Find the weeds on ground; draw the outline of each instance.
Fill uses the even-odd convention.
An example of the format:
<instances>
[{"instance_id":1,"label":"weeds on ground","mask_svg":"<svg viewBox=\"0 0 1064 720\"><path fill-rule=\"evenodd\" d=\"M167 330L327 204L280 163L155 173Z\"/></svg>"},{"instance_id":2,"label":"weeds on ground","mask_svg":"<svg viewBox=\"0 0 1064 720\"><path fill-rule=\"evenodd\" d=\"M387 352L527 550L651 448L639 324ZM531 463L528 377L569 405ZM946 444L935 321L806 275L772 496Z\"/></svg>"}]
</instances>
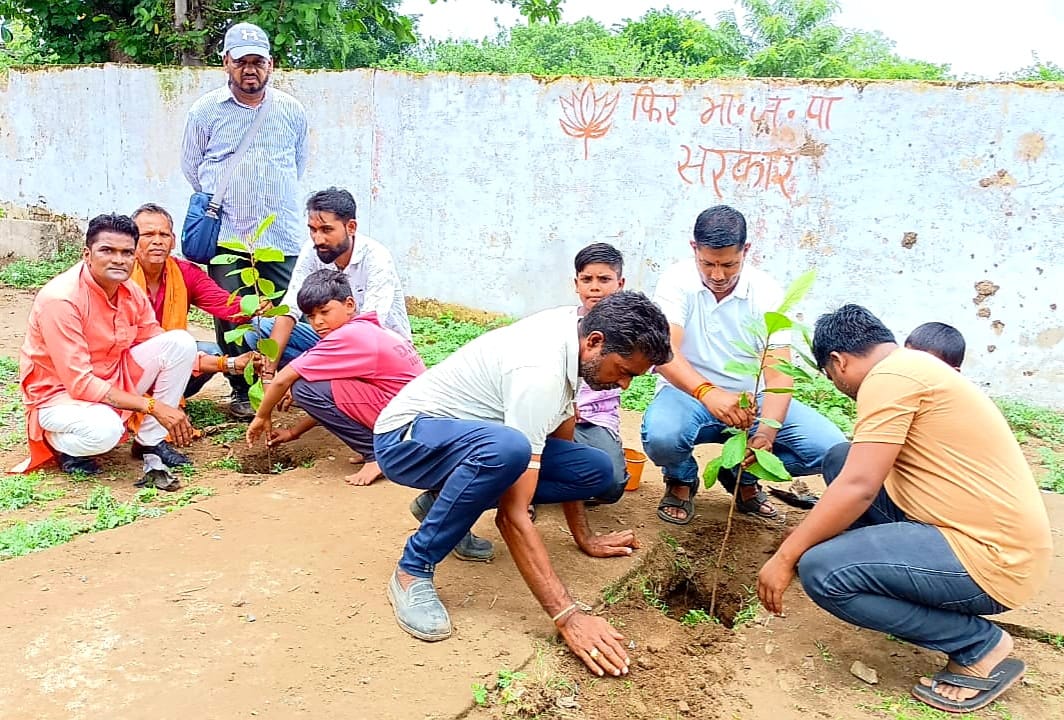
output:
<instances>
[{"instance_id":1,"label":"weeds on ground","mask_svg":"<svg viewBox=\"0 0 1064 720\"><path fill-rule=\"evenodd\" d=\"M55 518L47 518L32 522L17 522L0 532L0 558L7 558L19 556L68 542L76 535L84 531L66 520Z\"/></svg>"},{"instance_id":2,"label":"weeds on ground","mask_svg":"<svg viewBox=\"0 0 1064 720\"><path fill-rule=\"evenodd\" d=\"M0 449L8 450L25 443L26 438L25 434L24 409L18 379L18 361L10 356L0 356Z\"/></svg>"},{"instance_id":3,"label":"weeds on ground","mask_svg":"<svg viewBox=\"0 0 1064 720\"><path fill-rule=\"evenodd\" d=\"M825 643L820 640L815 640L815 646L818 652L824 661L828 663L834 662L834 657L832 653Z\"/></svg>"},{"instance_id":4,"label":"weeds on ground","mask_svg":"<svg viewBox=\"0 0 1064 720\"><path fill-rule=\"evenodd\" d=\"M621 393L621 407L628 410L644 412L653 398L657 379L657 375L643 375L632 378L630 386Z\"/></svg>"},{"instance_id":5,"label":"weeds on ground","mask_svg":"<svg viewBox=\"0 0 1064 720\"><path fill-rule=\"evenodd\" d=\"M211 436L211 443L218 445L229 445L241 441L245 438L248 425L247 423L241 423L233 427L226 428Z\"/></svg>"},{"instance_id":6,"label":"weeds on ground","mask_svg":"<svg viewBox=\"0 0 1064 720\"><path fill-rule=\"evenodd\" d=\"M194 306L191 306L188 315L188 322L195 325L205 328L212 329L214 328L214 318L210 315L199 308Z\"/></svg>"},{"instance_id":7,"label":"weeds on ground","mask_svg":"<svg viewBox=\"0 0 1064 720\"><path fill-rule=\"evenodd\" d=\"M715 623L719 624L719 620L713 617L703 609L699 608L695 608L687 611L680 620L681 624L687 627L694 627L701 624Z\"/></svg>"},{"instance_id":8,"label":"weeds on ground","mask_svg":"<svg viewBox=\"0 0 1064 720\"><path fill-rule=\"evenodd\" d=\"M224 457L208 462L206 466L209 469L216 469L225 470L233 472L243 472L243 466L237 458L230 456Z\"/></svg>"},{"instance_id":9,"label":"weeds on ground","mask_svg":"<svg viewBox=\"0 0 1064 720\"><path fill-rule=\"evenodd\" d=\"M795 378L793 398L814 409L831 421L848 437L852 435L856 411L855 402L837 390L832 382L821 375L811 375L811 378Z\"/></svg>"},{"instance_id":10,"label":"weeds on ground","mask_svg":"<svg viewBox=\"0 0 1064 720\"><path fill-rule=\"evenodd\" d=\"M733 618L733 629L738 629L745 625L749 624L756 621L762 608L755 589L744 585L744 589L748 595L743 599L739 610Z\"/></svg>"},{"instance_id":11,"label":"weeds on ground","mask_svg":"<svg viewBox=\"0 0 1064 720\"><path fill-rule=\"evenodd\" d=\"M880 702L877 706L864 704L857 706L861 709L875 713L877 717L887 718L891 720L1012 720L1012 714L999 702L993 703L990 707L977 713L953 714L938 710L910 697L889 697L880 693Z\"/></svg>"},{"instance_id":12,"label":"weeds on ground","mask_svg":"<svg viewBox=\"0 0 1064 720\"><path fill-rule=\"evenodd\" d=\"M36 503L42 503L61 497L66 494L62 489L42 487L42 481L47 477L41 470L25 475L11 475L0 477L0 510L17 510Z\"/></svg>"},{"instance_id":13,"label":"weeds on ground","mask_svg":"<svg viewBox=\"0 0 1064 720\"><path fill-rule=\"evenodd\" d=\"M505 319L487 326L467 321L456 320L452 315L445 314L437 318L421 317L415 316L410 318L411 328L414 345L426 366L430 367L437 364L465 344L491 329L507 324Z\"/></svg>"},{"instance_id":14,"label":"weeds on ground","mask_svg":"<svg viewBox=\"0 0 1064 720\"><path fill-rule=\"evenodd\" d=\"M647 605L658 610L663 614L667 615L669 611L669 606L660 596L659 592L650 578L644 578L641 584L641 591L643 598Z\"/></svg>"},{"instance_id":15,"label":"weeds on ground","mask_svg":"<svg viewBox=\"0 0 1064 720\"><path fill-rule=\"evenodd\" d=\"M1047 408L1034 406L1021 401L1004 398L996 398L995 402L1013 431L1021 442L1028 437L1034 437L1053 445L1064 445L1064 413Z\"/></svg>"},{"instance_id":16,"label":"weeds on ground","mask_svg":"<svg viewBox=\"0 0 1064 720\"><path fill-rule=\"evenodd\" d=\"M1041 479L1041 488L1058 493L1064 493L1064 455L1045 447L1039 449L1042 464L1047 470L1047 475Z\"/></svg>"},{"instance_id":17,"label":"weeds on ground","mask_svg":"<svg viewBox=\"0 0 1064 720\"><path fill-rule=\"evenodd\" d=\"M29 289L41 287L57 275L68 269L82 258L82 246L71 243L62 243L55 258L43 260L18 259L0 269L0 283L12 287L22 289Z\"/></svg>"},{"instance_id":18,"label":"weeds on ground","mask_svg":"<svg viewBox=\"0 0 1064 720\"><path fill-rule=\"evenodd\" d=\"M146 507L136 502L120 502L114 498L110 487L99 485L92 490L83 506L85 510L97 510L96 518L88 529L92 532L111 529L132 523L142 517L158 517L163 511L158 508L152 508Z\"/></svg>"},{"instance_id":19,"label":"weeds on ground","mask_svg":"<svg viewBox=\"0 0 1064 720\"><path fill-rule=\"evenodd\" d=\"M226 423L229 419L219 406L211 400L203 399L193 399L186 402L185 411L189 418L190 422L194 428L201 429Z\"/></svg>"}]
</instances>

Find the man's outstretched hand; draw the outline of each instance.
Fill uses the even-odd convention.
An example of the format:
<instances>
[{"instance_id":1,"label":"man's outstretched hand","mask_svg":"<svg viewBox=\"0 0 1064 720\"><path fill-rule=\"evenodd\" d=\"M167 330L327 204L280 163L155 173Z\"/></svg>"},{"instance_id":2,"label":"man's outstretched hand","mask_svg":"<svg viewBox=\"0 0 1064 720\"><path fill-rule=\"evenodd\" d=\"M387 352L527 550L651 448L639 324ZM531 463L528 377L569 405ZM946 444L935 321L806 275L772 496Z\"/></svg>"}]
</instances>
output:
<instances>
[{"instance_id":1,"label":"man's outstretched hand","mask_svg":"<svg viewBox=\"0 0 1064 720\"><path fill-rule=\"evenodd\" d=\"M624 530L603 535L591 536L581 545L581 549L589 556L601 558L631 555L640 546L633 530Z\"/></svg>"},{"instance_id":2,"label":"man's outstretched hand","mask_svg":"<svg viewBox=\"0 0 1064 720\"><path fill-rule=\"evenodd\" d=\"M566 618L559 630L569 649L581 659L591 672L600 677L606 675L619 676L628 674L630 660L622 643L625 637L603 618L576 611Z\"/></svg>"}]
</instances>

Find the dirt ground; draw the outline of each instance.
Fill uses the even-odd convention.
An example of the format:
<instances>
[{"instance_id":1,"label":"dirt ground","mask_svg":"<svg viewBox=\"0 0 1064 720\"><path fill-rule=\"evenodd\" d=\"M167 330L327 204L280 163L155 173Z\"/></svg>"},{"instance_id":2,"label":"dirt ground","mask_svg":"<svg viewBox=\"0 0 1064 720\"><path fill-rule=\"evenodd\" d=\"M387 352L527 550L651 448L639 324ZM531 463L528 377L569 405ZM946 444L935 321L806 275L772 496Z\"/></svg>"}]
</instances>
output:
<instances>
[{"instance_id":1,"label":"dirt ground","mask_svg":"<svg viewBox=\"0 0 1064 720\"><path fill-rule=\"evenodd\" d=\"M632 559L594 560L583 556L568 537L560 510L542 507L538 522L559 573L577 597L597 607L632 641L633 671L623 680L592 678L559 646L546 617L524 585L488 515L474 530L496 542L497 560L487 565L446 560L436 578L457 629L454 637L442 643L425 644L404 634L395 623L383 589L405 539L416 525L406 506L415 492L383 481L362 489L345 485L340 478L354 469L343 446L316 428L280 458L262 459L239 446L199 440L191 451L200 469L185 482L212 488L216 494L164 516L77 538L68 544L0 563L0 622L4 651L0 656L0 718L295 718L420 719L513 717L674 719L845 718L929 719L943 717L905 699L916 678L940 667L942 656L834 620L813 605L796 584L786 596L787 617L774 619L749 602L757 571L780 538L784 525L737 518L722 572L717 613L726 623L686 627L677 621L689 609L708 609L712 570L728 506L719 488L698 495L696 521L684 528L663 524L653 514L662 486L655 468L646 468L642 487L615 506L596 508L589 515L597 531L635 527L645 546ZM1026 682L978 717L1031 720L1064 718L1064 650L1032 638L1064 632L1064 497L1045 495L1058 545L1052 581L1029 607L1002 617L1020 637L1017 652L1029 664ZM31 294L0 289L0 354L16 355ZM112 472L102 480L120 500L132 496L136 466L122 447L107 459ZM276 475L205 469L228 455L265 472L280 459L290 469ZM59 506L83 503L92 484L56 479L67 492ZM878 685L869 686L849 673L855 659L878 671ZM625 444L638 447L638 414L624 414ZM15 517L31 520L41 509L0 514L0 525ZM474 704L473 684L484 685L484 706ZM221 397L226 385L214 380L206 392ZM799 523L802 512L789 510L786 525ZM0 461L12 465L18 453L6 453Z\"/></svg>"}]
</instances>

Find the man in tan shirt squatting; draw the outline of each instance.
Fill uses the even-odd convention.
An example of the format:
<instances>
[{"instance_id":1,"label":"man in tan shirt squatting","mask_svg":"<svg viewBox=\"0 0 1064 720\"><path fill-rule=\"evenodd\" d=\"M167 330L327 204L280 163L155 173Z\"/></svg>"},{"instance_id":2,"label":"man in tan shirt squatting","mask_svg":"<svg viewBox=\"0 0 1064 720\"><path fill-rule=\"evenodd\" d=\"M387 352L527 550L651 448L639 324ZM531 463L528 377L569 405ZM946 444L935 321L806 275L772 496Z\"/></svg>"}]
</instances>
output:
<instances>
[{"instance_id":1,"label":"man in tan shirt squatting","mask_svg":"<svg viewBox=\"0 0 1064 720\"><path fill-rule=\"evenodd\" d=\"M848 305L817 320L812 348L817 363L839 390L858 401L853 443L832 447L824 461L824 476L829 486L822 499L759 572L758 593L767 610L781 614L783 594L798 570L804 590L819 606L846 622L890 634L917 645L948 654L947 668L912 688L915 698L947 712L969 712L986 706L1023 676L1025 665L1012 656L1013 638L983 617L1019 607L1031 598L1048 577L1052 555L1049 521L1040 493L1014 436L997 408L977 387L950 366L927 353L898 347L890 330L862 306Z\"/></svg>"}]
</instances>

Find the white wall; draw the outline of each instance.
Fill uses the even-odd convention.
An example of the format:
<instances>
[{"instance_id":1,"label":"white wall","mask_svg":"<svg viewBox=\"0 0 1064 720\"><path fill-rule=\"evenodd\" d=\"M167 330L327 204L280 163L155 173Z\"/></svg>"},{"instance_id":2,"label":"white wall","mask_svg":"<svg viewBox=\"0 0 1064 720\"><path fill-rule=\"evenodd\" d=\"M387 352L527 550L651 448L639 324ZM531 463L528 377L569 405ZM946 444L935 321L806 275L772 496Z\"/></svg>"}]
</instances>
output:
<instances>
[{"instance_id":1,"label":"white wall","mask_svg":"<svg viewBox=\"0 0 1064 720\"><path fill-rule=\"evenodd\" d=\"M750 221L752 258L785 282L812 265L820 276L804 307L807 319L847 301L867 305L903 337L915 324L934 319L958 325L970 344L965 371L998 393L1064 407L1064 89L1013 84L842 83L802 81L626 82L349 71L275 73L274 82L303 101L312 117L312 161L303 188L308 192L332 184L349 187L361 203L360 228L393 248L408 293L517 315L571 300L571 258L585 243L602 240L616 244L628 258L629 287L652 289L662 267L687 255L690 230L698 211L722 201L738 207ZM0 200L24 205L44 202L55 211L85 216L114 209L128 212L145 200L165 203L180 218L189 193L177 160L185 111L197 96L223 82L221 71L109 66L10 72L0 83ZM997 292L984 298L976 290L984 281Z\"/></svg>"}]
</instances>

